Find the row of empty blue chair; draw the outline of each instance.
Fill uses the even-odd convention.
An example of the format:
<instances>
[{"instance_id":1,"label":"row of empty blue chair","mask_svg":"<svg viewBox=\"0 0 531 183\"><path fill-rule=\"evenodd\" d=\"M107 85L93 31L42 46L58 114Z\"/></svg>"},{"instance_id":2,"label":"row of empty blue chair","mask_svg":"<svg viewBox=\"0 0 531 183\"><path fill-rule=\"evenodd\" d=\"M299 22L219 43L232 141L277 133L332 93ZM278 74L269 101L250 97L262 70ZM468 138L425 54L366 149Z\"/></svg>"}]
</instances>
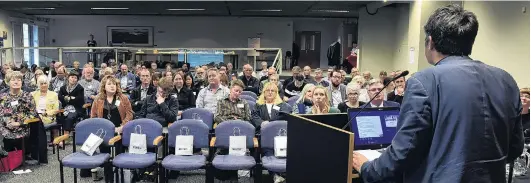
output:
<instances>
[{"instance_id":1,"label":"row of empty blue chair","mask_svg":"<svg viewBox=\"0 0 531 183\"><path fill-rule=\"evenodd\" d=\"M121 176L121 181L124 182L123 169L141 169L156 166L160 173L157 177L161 176L162 180L166 180L167 170L180 171L188 171L198 169L206 169L207 174L206 182L213 182L213 170L253 170L255 182L260 182L262 169L283 174L286 170L286 159L276 157L272 155L260 156L261 151L274 151L274 137L279 135L281 129L287 130L287 121L274 121L261 129L260 137L255 137L255 128L248 122L236 120L223 122L217 126L213 135L210 133L211 129L202 121L191 119L185 119L177 121L168 127L168 134L163 134L162 126L156 121L149 119L139 119L128 122L124 127L121 135L114 135L114 126L110 121L100 118L92 118L84 120L75 126L74 137L73 153L61 159L58 154L60 165L61 182L64 182L63 173L63 166L74 168L74 182L77 182L77 176L76 169L90 169L98 167L113 168L117 181ZM103 130L105 134L113 134L103 136L103 146L114 147L119 145L124 146L124 152L96 153L91 157L82 152L76 152L76 145L82 145L91 133L96 134L98 130ZM189 156L167 155L169 148L175 148L177 135L180 135L183 128L189 129L188 135L194 136L193 148L208 148L208 155L195 155ZM214 155L217 149L228 149L230 136L233 136L235 127L239 129L240 136L245 136L247 148L253 149L254 154L245 156L227 155ZM141 133L146 135L148 149L155 149L155 152L149 152L145 154L135 154L129 153L125 150L129 145L131 135L138 125L142 128ZM166 142L169 147L164 149L163 157L158 157L157 149ZM61 136L54 139L54 144L67 139L69 136ZM167 141L162 140L166 137Z\"/></svg>"}]
</instances>

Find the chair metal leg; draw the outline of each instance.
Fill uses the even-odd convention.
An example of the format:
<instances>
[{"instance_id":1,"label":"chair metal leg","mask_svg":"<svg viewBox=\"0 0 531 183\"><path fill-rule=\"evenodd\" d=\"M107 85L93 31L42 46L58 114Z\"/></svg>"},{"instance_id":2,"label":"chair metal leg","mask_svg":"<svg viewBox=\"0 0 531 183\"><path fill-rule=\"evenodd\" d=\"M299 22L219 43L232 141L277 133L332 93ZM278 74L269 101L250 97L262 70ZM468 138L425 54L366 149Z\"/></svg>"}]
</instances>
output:
<instances>
[{"instance_id":1,"label":"chair metal leg","mask_svg":"<svg viewBox=\"0 0 531 183\"><path fill-rule=\"evenodd\" d=\"M112 168L115 169L113 171L115 175L115 182L119 183L118 182L120 181L118 172L118 168L116 167Z\"/></svg>"},{"instance_id":2,"label":"chair metal leg","mask_svg":"<svg viewBox=\"0 0 531 183\"><path fill-rule=\"evenodd\" d=\"M73 169L74 175L74 183L77 183L77 169L75 168Z\"/></svg>"},{"instance_id":3,"label":"chair metal leg","mask_svg":"<svg viewBox=\"0 0 531 183\"><path fill-rule=\"evenodd\" d=\"M60 161L60 182L63 183L64 183L64 174L63 169L63 165Z\"/></svg>"},{"instance_id":4,"label":"chair metal leg","mask_svg":"<svg viewBox=\"0 0 531 183\"><path fill-rule=\"evenodd\" d=\"M123 168L120 168L120 169L121 183L125 183L124 173Z\"/></svg>"},{"instance_id":5,"label":"chair metal leg","mask_svg":"<svg viewBox=\"0 0 531 183\"><path fill-rule=\"evenodd\" d=\"M214 183L214 167L212 165L208 165L205 167L206 173L205 183Z\"/></svg>"}]
</instances>

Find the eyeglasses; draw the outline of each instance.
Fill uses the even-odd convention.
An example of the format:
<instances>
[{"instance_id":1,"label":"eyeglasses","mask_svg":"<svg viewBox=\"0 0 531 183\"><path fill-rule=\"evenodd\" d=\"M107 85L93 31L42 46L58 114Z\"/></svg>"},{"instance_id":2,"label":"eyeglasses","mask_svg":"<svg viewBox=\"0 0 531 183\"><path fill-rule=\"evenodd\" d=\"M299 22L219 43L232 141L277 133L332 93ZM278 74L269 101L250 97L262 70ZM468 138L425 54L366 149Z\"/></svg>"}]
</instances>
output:
<instances>
[{"instance_id":1,"label":"eyeglasses","mask_svg":"<svg viewBox=\"0 0 531 183\"><path fill-rule=\"evenodd\" d=\"M383 90L383 88L373 88L368 91L374 92L375 92L375 93Z\"/></svg>"},{"instance_id":2,"label":"eyeglasses","mask_svg":"<svg viewBox=\"0 0 531 183\"><path fill-rule=\"evenodd\" d=\"M278 92L276 90L272 89L267 89L265 90L263 91L265 92L274 93Z\"/></svg>"},{"instance_id":3,"label":"eyeglasses","mask_svg":"<svg viewBox=\"0 0 531 183\"><path fill-rule=\"evenodd\" d=\"M523 94L519 96L521 97L528 98L529 100L530 96L531 95L526 94Z\"/></svg>"},{"instance_id":4,"label":"eyeglasses","mask_svg":"<svg viewBox=\"0 0 531 183\"><path fill-rule=\"evenodd\" d=\"M358 96L360 94L358 93L348 93L347 96Z\"/></svg>"}]
</instances>

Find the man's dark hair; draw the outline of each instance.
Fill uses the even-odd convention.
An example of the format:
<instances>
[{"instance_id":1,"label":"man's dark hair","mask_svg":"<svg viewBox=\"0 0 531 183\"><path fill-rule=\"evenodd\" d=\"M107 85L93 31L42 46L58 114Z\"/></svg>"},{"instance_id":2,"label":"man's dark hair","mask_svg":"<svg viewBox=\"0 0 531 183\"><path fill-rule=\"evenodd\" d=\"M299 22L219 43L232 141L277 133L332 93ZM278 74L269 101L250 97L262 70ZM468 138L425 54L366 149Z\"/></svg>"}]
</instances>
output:
<instances>
[{"instance_id":1,"label":"man's dark hair","mask_svg":"<svg viewBox=\"0 0 531 183\"><path fill-rule=\"evenodd\" d=\"M460 6L456 4L452 4L447 6L439 8L430 16L424 28L426 36L425 40L425 44L428 44L428 36L431 36L435 49L443 55L450 55L467 56L471 54L472 49L478 30L479 25L476 17L474 13L465 10Z\"/></svg>"}]
</instances>

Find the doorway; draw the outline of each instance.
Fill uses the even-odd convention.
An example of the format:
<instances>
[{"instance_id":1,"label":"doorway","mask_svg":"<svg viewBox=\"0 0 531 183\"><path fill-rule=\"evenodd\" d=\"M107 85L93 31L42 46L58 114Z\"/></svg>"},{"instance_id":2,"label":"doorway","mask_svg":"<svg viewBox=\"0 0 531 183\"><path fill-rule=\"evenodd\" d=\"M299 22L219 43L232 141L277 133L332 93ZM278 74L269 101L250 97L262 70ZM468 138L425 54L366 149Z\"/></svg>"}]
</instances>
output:
<instances>
[{"instance_id":1,"label":"doorway","mask_svg":"<svg viewBox=\"0 0 531 183\"><path fill-rule=\"evenodd\" d=\"M297 31L295 35L296 38L295 42L299 45L300 49L300 54L297 65L301 67L308 66L312 68L320 68L320 62L321 40L321 31Z\"/></svg>"}]
</instances>

